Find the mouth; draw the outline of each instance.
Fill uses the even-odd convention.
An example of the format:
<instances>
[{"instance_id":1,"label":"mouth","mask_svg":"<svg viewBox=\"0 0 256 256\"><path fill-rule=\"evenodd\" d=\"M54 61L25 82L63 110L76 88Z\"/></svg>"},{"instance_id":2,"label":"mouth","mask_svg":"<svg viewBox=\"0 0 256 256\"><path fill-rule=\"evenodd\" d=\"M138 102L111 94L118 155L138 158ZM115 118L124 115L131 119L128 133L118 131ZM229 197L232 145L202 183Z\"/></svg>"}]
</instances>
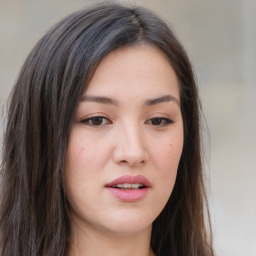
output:
<instances>
[{"instance_id":1,"label":"mouth","mask_svg":"<svg viewBox=\"0 0 256 256\"><path fill-rule=\"evenodd\" d=\"M135 183L131 184L126 183L122 184L113 185L112 188L115 188L123 190L139 189L142 189L146 187L147 186L142 185L144 184Z\"/></svg>"},{"instance_id":2,"label":"mouth","mask_svg":"<svg viewBox=\"0 0 256 256\"><path fill-rule=\"evenodd\" d=\"M138 201L144 197L145 197L151 187L151 183L145 177L140 175L134 176L124 175L114 180L105 186L108 190L114 197L119 199L119 200L127 202L131 202Z\"/></svg>"},{"instance_id":3,"label":"mouth","mask_svg":"<svg viewBox=\"0 0 256 256\"><path fill-rule=\"evenodd\" d=\"M120 177L119 177L116 179L107 184L106 187L110 187L120 189L140 189L148 187L151 187L151 184L148 179L141 175L133 176L128 175L124 175Z\"/></svg>"}]
</instances>

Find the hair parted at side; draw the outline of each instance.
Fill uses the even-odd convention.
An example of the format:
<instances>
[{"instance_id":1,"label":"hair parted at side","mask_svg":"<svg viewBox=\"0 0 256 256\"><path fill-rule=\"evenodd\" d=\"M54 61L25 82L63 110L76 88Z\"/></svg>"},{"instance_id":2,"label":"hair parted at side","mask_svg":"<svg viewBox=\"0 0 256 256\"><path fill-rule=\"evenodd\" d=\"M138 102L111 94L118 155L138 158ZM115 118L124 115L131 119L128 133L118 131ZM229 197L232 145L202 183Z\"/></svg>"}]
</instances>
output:
<instances>
[{"instance_id":1,"label":"hair parted at side","mask_svg":"<svg viewBox=\"0 0 256 256\"><path fill-rule=\"evenodd\" d=\"M167 204L153 224L151 243L153 251L159 256L213 256L211 237L211 230L206 230L204 211L208 212L201 162L199 104L196 86L190 62L182 46L165 23L149 11L140 7L129 7L114 3L102 3L77 12L65 18L51 29L36 45L26 60L11 94L8 110L7 123L4 140L1 170L0 213L0 255L9 256L62 256L66 254L70 232L67 203L65 197L64 163L65 155L75 111L81 95L88 85L99 63L108 53L120 47L141 44L150 44L162 50L168 58L179 79L181 108L184 126L184 146L178 170L176 184Z\"/></svg>"}]
</instances>

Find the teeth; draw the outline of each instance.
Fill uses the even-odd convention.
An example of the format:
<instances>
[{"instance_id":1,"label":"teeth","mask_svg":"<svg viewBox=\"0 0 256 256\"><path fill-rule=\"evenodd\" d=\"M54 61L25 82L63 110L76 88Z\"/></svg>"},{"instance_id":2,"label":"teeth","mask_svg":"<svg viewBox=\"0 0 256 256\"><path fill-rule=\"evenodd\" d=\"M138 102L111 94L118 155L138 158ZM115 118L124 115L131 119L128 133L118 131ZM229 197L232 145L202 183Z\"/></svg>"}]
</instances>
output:
<instances>
[{"instance_id":1,"label":"teeth","mask_svg":"<svg viewBox=\"0 0 256 256\"><path fill-rule=\"evenodd\" d=\"M134 184L131 184L126 183L122 184L118 184L112 187L122 188L125 189L129 189L133 188L134 189L138 189L139 187L143 187L143 185L138 183Z\"/></svg>"},{"instance_id":2,"label":"teeth","mask_svg":"<svg viewBox=\"0 0 256 256\"><path fill-rule=\"evenodd\" d=\"M132 188L136 188L134 189L141 187L143 185L139 184L132 184Z\"/></svg>"}]
</instances>

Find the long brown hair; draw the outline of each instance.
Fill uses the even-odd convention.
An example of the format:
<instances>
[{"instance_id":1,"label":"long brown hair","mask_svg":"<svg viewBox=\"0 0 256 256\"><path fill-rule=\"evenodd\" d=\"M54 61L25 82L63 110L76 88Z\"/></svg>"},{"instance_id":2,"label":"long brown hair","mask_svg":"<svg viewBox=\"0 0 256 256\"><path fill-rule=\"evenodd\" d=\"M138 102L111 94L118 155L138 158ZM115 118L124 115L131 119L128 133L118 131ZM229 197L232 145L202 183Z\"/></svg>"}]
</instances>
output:
<instances>
[{"instance_id":1,"label":"long brown hair","mask_svg":"<svg viewBox=\"0 0 256 256\"><path fill-rule=\"evenodd\" d=\"M139 7L128 7L113 3L104 3L77 12L64 19L52 28L38 43L25 61L11 95L9 105L6 130L4 140L1 170L0 245L0 255L13 256L65 255L70 234L67 203L65 198L64 163L65 155L75 111L82 93L89 83L100 61L110 52L120 47L145 43L153 45L162 50L168 58L179 79L181 107L183 119L185 140L175 186L167 204L161 213L153 223L151 245L154 252L159 256L213 256L211 237L211 230L206 230L204 212L208 212L201 162L199 106L196 84L190 62L185 51L173 33L163 21L146 9Z\"/></svg>"}]
</instances>

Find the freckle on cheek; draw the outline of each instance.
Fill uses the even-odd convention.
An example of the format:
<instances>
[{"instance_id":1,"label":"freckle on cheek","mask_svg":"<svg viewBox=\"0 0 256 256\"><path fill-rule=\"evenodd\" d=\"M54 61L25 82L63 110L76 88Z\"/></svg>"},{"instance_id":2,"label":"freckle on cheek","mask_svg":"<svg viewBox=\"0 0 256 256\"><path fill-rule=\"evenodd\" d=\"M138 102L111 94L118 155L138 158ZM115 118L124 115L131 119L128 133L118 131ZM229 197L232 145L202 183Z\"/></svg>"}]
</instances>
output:
<instances>
[{"instance_id":1,"label":"freckle on cheek","mask_svg":"<svg viewBox=\"0 0 256 256\"><path fill-rule=\"evenodd\" d=\"M166 146L166 151L167 155L171 154L173 149L172 146L173 148L173 144L171 143L166 145L167 147Z\"/></svg>"}]
</instances>

